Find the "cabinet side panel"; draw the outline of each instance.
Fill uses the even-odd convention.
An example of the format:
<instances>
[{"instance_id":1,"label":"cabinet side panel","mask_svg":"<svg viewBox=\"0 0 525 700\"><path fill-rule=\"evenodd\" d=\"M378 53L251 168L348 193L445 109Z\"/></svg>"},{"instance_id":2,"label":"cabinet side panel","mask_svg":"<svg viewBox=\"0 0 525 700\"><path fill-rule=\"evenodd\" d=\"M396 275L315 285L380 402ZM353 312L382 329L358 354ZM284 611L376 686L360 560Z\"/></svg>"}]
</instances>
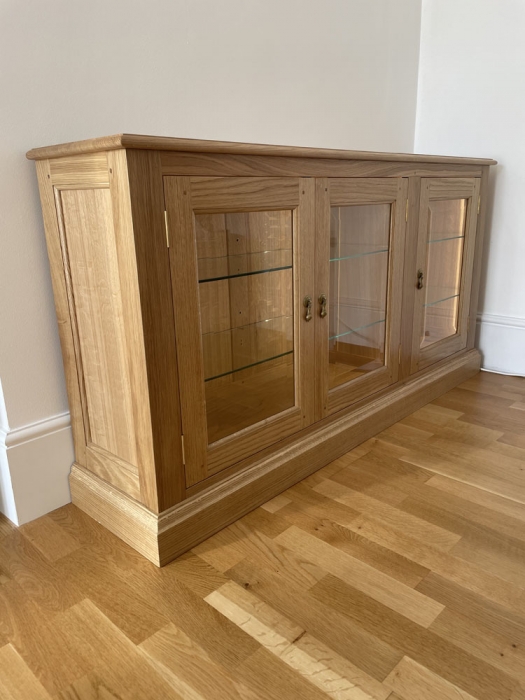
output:
<instances>
[{"instance_id":1,"label":"cabinet side panel","mask_svg":"<svg viewBox=\"0 0 525 700\"><path fill-rule=\"evenodd\" d=\"M36 163L48 254L61 347L64 365L76 459L81 465L85 465L86 455L86 441L80 384L81 378L77 368L74 339L66 282L64 252L62 248L53 188L51 182L50 165L48 159Z\"/></svg>"},{"instance_id":2,"label":"cabinet side panel","mask_svg":"<svg viewBox=\"0 0 525 700\"><path fill-rule=\"evenodd\" d=\"M133 436L135 429L133 413L131 388L128 380L129 372L125 343L122 302L115 237L112 221L111 195L108 189L62 190L60 197L78 334L79 348L84 377L90 441L132 465L137 465L137 452Z\"/></svg>"}]
</instances>

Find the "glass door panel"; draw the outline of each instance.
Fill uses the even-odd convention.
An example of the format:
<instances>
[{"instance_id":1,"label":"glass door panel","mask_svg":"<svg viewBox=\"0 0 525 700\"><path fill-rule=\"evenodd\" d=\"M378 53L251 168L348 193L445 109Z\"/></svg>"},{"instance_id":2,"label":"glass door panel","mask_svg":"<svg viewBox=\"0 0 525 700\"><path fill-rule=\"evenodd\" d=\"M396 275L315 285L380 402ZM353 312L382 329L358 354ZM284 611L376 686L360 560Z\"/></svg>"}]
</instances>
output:
<instances>
[{"instance_id":1,"label":"glass door panel","mask_svg":"<svg viewBox=\"0 0 525 700\"><path fill-rule=\"evenodd\" d=\"M200 310L208 436L210 444L295 405L294 372L294 327L292 277L293 244L292 211L235 212L195 215L197 244Z\"/></svg>"},{"instance_id":2,"label":"glass door panel","mask_svg":"<svg viewBox=\"0 0 525 700\"><path fill-rule=\"evenodd\" d=\"M408 180L404 178L326 178L317 181L317 219L319 228L316 261L318 311L316 321L316 353L318 409L320 417L332 414L394 383L398 377L403 262L405 233L405 215L408 193Z\"/></svg>"},{"instance_id":3,"label":"glass door panel","mask_svg":"<svg viewBox=\"0 0 525 700\"><path fill-rule=\"evenodd\" d=\"M191 177L165 176L164 181L176 334L182 430L184 441L186 485L190 487L284 439L312 423L315 418L314 352L315 330L310 306L304 307L304 298L312 298L314 293L315 201L315 182L312 178L274 177Z\"/></svg>"},{"instance_id":4,"label":"glass door panel","mask_svg":"<svg viewBox=\"0 0 525 700\"><path fill-rule=\"evenodd\" d=\"M409 274L414 274L415 298L411 371L418 371L466 347L472 268L471 260L473 255L477 224L477 209L479 202L480 178L422 178L421 182L417 253L417 269Z\"/></svg>"},{"instance_id":5,"label":"glass door panel","mask_svg":"<svg viewBox=\"0 0 525 700\"><path fill-rule=\"evenodd\" d=\"M388 271L391 222L391 204L371 204L331 207L330 221L329 340L329 390L385 366L385 347Z\"/></svg>"},{"instance_id":6,"label":"glass door panel","mask_svg":"<svg viewBox=\"0 0 525 700\"><path fill-rule=\"evenodd\" d=\"M467 199L430 201L428 213L427 270L423 320L420 347L424 348L457 333L461 276L467 205Z\"/></svg>"}]
</instances>

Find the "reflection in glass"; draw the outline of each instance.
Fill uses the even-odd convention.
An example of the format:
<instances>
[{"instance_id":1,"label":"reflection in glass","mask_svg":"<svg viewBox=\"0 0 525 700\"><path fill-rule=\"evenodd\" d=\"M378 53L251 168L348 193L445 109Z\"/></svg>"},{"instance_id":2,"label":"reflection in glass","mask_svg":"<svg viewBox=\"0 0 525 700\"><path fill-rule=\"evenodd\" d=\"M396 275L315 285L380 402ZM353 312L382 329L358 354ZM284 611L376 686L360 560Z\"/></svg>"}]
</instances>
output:
<instances>
[{"instance_id":1,"label":"reflection in glass","mask_svg":"<svg viewBox=\"0 0 525 700\"><path fill-rule=\"evenodd\" d=\"M383 366L385 361L386 316L391 215L391 204L372 204L337 207L331 207L330 238L329 346L329 389L334 388Z\"/></svg>"},{"instance_id":2,"label":"reflection in glass","mask_svg":"<svg viewBox=\"0 0 525 700\"><path fill-rule=\"evenodd\" d=\"M218 214L200 214L195 216L197 245L202 343L204 366L208 441L212 443L294 406L294 345L292 251L292 212L288 210Z\"/></svg>"},{"instance_id":3,"label":"reflection in glass","mask_svg":"<svg viewBox=\"0 0 525 700\"><path fill-rule=\"evenodd\" d=\"M458 329L458 315L467 203L465 199L431 201L429 205L429 215L427 249L427 264L425 286L424 317L420 346L424 348L442 339L456 334Z\"/></svg>"}]
</instances>

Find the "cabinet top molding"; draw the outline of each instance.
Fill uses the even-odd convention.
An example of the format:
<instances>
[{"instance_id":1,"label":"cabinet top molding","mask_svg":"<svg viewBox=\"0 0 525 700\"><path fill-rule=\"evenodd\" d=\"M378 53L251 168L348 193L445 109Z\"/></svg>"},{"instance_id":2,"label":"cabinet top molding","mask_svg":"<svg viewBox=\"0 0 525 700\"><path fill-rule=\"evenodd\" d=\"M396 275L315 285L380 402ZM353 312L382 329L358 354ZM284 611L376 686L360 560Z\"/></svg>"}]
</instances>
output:
<instances>
[{"instance_id":1,"label":"cabinet top molding","mask_svg":"<svg viewBox=\"0 0 525 700\"><path fill-rule=\"evenodd\" d=\"M32 149L26 154L28 159L37 160L126 148L201 153L274 156L309 158L320 158L340 160L383 161L394 161L448 164L458 163L482 165L494 165L498 162L492 159L397 153L361 151L290 146L242 143L129 134L119 134L108 136Z\"/></svg>"}]
</instances>

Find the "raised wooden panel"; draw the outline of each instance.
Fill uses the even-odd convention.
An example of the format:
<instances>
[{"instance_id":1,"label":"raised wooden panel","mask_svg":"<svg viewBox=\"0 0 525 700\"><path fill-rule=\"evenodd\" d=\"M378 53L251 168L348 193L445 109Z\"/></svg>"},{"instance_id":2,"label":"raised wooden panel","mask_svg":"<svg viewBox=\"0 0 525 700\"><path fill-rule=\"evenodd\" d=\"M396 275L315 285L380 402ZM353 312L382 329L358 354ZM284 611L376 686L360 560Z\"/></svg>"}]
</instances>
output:
<instances>
[{"instance_id":1,"label":"raised wooden panel","mask_svg":"<svg viewBox=\"0 0 525 700\"><path fill-rule=\"evenodd\" d=\"M99 152L88 154L64 157L50 161L50 172L52 185L62 188L75 187L80 186L84 188L89 187L108 187L109 183L108 160L106 152Z\"/></svg>"},{"instance_id":2,"label":"raised wooden panel","mask_svg":"<svg viewBox=\"0 0 525 700\"><path fill-rule=\"evenodd\" d=\"M66 384L70 407L71 422L76 458L78 462L84 465L87 437L83 406L83 379L77 363L76 334L68 274L67 251L58 215L54 189L51 184L50 161L43 160L36 163L44 225L58 327L65 372Z\"/></svg>"},{"instance_id":3,"label":"raised wooden panel","mask_svg":"<svg viewBox=\"0 0 525 700\"><path fill-rule=\"evenodd\" d=\"M92 442L132 464L137 464L137 455L133 434L135 427L132 407L133 399L128 379L129 375L117 254L112 218L111 196L108 189L62 190L60 197L70 270L86 395L90 437Z\"/></svg>"},{"instance_id":4,"label":"raised wooden panel","mask_svg":"<svg viewBox=\"0 0 525 700\"><path fill-rule=\"evenodd\" d=\"M259 207L263 210L269 210L297 206L299 199L297 180L289 178L236 178L232 177L226 178L190 177L192 209L197 212L202 211L232 211L254 210L254 207Z\"/></svg>"},{"instance_id":5,"label":"raised wooden panel","mask_svg":"<svg viewBox=\"0 0 525 700\"><path fill-rule=\"evenodd\" d=\"M390 180L383 178L365 178L357 180L349 180L345 178L330 178L328 184L329 184L330 206L358 205L371 203L375 204L383 202L388 203L394 202L397 198L399 193L399 181L396 179Z\"/></svg>"}]
</instances>

